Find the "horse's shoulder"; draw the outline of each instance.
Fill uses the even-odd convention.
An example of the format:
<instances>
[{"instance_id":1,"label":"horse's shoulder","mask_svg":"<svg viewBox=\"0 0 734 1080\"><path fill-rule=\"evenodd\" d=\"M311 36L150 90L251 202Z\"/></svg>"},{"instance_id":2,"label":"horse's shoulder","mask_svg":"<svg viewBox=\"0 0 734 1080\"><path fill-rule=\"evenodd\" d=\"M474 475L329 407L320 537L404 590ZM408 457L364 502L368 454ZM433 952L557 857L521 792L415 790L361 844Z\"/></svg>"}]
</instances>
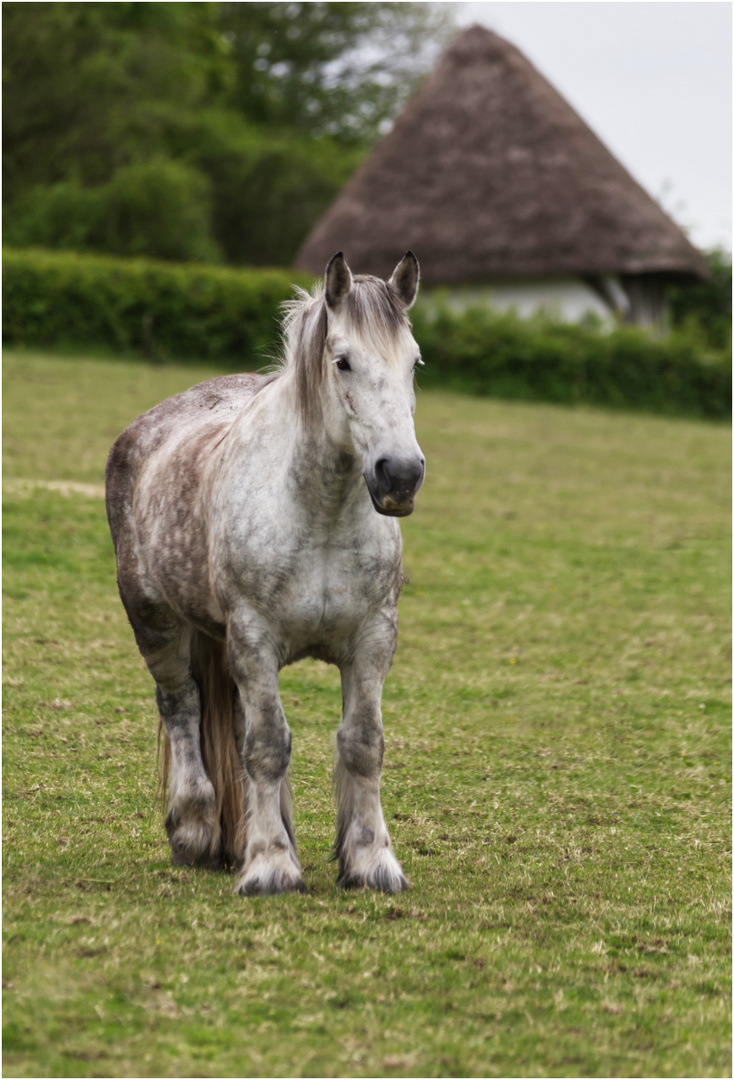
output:
<instances>
[{"instance_id":1,"label":"horse's shoulder","mask_svg":"<svg viewBox=\"0 0 734 1080\"><path fill-rule=\"evenodd\" d=\"M163 443L170 435L188 430L191 434L201 427L205 428L222 421L232 421L248 401L273 381L277 376L245 373L213 377L159 403L133 421L118 438L111 451L110 461L120 463L142 454L146 456Z\"/></svg>"},{"instance_id":2,"label":"horse's shoulder","mask_svg":"<svg viewBox=\"0 0 734 1080\"><path fill-rule=\"evenodd\" d=\"M107 467L108 489L114 482L114 478L126 488L132 483L133 478L157 450L167 444L173 448L184 437L190 448L199 441L200 433L205 443L209 434L229 425L250 400L277 377L273 375L242 374L217 376L166 399L137 418L120 434L110 450Z\"/></svg>"},{"instance_id":3,"label":"horse's shoulder","mask_svg":"<svg viewBox=\"0 0 734 1080\"><path fill-rule=\"evenodd\" d=\"M247 401L275 379L275 375L266 375L251 373L243 373L215 377L198 384L169 401L197 410L216 410L225 411L241 409Z\"/></svg>"}]
</instances>

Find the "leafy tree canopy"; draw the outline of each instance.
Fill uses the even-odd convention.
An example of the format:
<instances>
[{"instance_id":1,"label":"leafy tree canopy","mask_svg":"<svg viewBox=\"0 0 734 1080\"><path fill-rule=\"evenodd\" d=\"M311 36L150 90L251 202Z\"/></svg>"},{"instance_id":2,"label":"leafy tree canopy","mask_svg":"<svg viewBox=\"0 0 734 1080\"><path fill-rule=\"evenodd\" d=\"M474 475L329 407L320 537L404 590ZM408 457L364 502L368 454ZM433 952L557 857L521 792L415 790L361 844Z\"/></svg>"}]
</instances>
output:
<instances>
[{"instance_id":1,"label":"leafy tree canopy","mask_svg":"<svg viewBox=\"0 0 734 1080\"><path fill-rule=\"evenodd\" d=\"M222 3L219 10L219 22L236 66L236 83L231 97L239 111L253 121L295 128L313 135L328 134L346 140L374 139L381 125L390 119L434 62L452 27L447 11L443 4L417 3L324 2L292 3Z\"/></svg>"},{"instance_id":2,"label":"leafy tree canopy","mask_svg":"<svg viewBox=\"0 0 734 1080\"><path fill-rule=\"evenodd\" d=\"M3 6L3 201L8 242L179 258L223 258L230 262L281 263L290 261L315 220L336 194L380 130L432 64L449 30L449 10L439 3L49 3L12 3ZM174 208L183 225L176 236Z\"/></svg>"},{"instance_id":3,"label":"leafy tree canopy","mask_svg":"<svg viewBox=\"0 0 734 1080\"><path fill-rule=\"evenodd\" d=\"M61 3L18 3L3 5L3 77L4 201L12 201L23 188L73 178L92 184L107 181L120 166L161 153L163 134L160 114L162 105L183 113L222 98L229 72L226 47L218 31L213 5L197 3Z\"/></svg>"}]
</instances>

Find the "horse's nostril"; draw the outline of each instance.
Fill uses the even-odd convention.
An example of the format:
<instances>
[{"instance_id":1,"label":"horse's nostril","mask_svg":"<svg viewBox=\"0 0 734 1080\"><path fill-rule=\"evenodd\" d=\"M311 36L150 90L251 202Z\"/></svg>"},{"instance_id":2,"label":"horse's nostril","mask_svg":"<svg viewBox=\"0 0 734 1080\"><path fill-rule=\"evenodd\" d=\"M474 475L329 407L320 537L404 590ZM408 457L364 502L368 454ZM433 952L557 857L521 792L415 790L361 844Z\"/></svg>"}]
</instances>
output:
<instances>
[{"instance_id":1,"label":"horse's nostril","mask_svg":"<svg viewBox=\"0 0 734 1080\"><path fill-rule=\"evenodd\" d=\"M383 458L377 462L374 469L376 482L378 486L382 491L387 492L391 489L392 479L388 470L388 458Z\"/></svg>"}]
</instances>

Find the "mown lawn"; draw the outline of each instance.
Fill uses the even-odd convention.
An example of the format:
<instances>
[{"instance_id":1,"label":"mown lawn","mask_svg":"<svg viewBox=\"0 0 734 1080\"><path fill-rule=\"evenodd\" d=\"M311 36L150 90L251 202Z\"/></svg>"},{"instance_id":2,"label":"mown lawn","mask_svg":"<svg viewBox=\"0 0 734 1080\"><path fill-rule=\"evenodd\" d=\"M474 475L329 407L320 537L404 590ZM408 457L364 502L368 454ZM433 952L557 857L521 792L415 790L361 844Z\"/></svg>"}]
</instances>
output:
<instances>
[{"instance_id":1,"label":"mown lawn","mask_svg":"<svg viewBox=\"0 0 734 1080\"><path fill-rule=\"evenodd\" d=\"M718 1076L730 1074L730 430L725 426L422 393L417 430L429 466L416 514L404 524L408 584L401 602L401 643L385 696L386 755L382 801L397 852L414 886L399 898L337 892L329 850L334 827L329 768L341 696L336 670L305 662L283 672L281 693L294 736L293 779L297 832L309 895L251 900L233 897L230 877L171 867L155 791L156 718L152 689L118 599L100 488L107 448L127 422L158 400L216 372L208 369L9 353L5 356L4 727L4 1075L13 1076Z\"/></svg>"}]
</instances>

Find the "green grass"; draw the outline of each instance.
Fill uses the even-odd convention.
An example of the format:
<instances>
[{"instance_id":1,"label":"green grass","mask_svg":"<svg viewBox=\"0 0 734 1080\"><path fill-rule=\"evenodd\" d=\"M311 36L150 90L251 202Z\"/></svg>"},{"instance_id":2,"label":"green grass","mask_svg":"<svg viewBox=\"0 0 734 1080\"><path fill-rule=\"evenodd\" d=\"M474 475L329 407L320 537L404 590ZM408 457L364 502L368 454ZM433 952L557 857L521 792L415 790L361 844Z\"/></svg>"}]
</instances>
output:
<instances>
[{"instance_id":1,"label":"green grass","mask_svg":"<svg viewBox=\"0 0 734 1080\"><path fill-rule=\"evenodd\" d=\"M282 697L292 730L296 826L309 895L246 900L232 896L230 877L171 867L155 793L155 711L152 688L116 594L113 557L98 487L112 438L140 411L213 371L11 353L5 357L4 1075L8 1076L717 1076L730 1074L730 645L729 428L702 423L497 402L425 392L418 397L418 432L429 466L416 514L404 524L407 585L401 603L401 645L385 693L386 754L382 801L394 843L414 887L399 898L338 892L328 855L334 829L329 767L341 696L336 670L305 662L282 673Z\"/></svg>"}]
</instances>

